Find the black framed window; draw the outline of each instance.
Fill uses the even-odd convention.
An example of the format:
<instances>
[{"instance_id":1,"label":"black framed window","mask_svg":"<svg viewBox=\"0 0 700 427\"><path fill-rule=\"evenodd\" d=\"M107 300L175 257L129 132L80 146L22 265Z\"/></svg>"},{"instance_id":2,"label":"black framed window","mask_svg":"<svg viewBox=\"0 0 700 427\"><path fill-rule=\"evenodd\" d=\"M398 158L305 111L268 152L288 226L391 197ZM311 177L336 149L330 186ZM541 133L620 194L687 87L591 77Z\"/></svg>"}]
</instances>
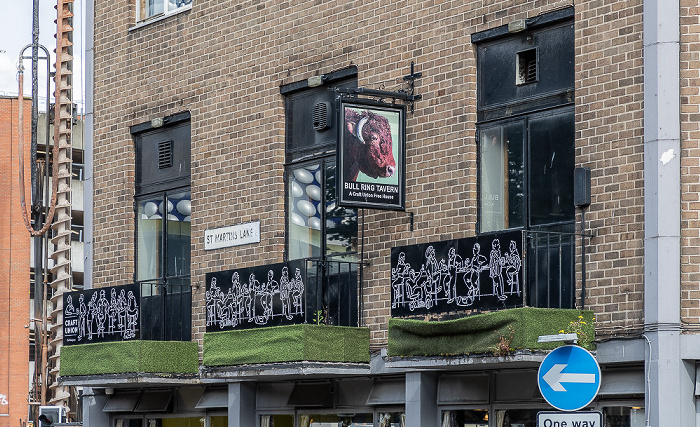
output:
<instances>
[{"instance_id":1,"label":"black framed window","mask_svg":"<svg viewBox=\"0 0 700 427\"><path fill-rule=\"evenodd\" d=\"M189 112L163 118L161 127L153 128L150 122L132 127L136 148L136 193L134 203L136 227L136 262L134 280L140 287L141 298L140 335L143 340L172 340L187 341L191 339L191 288L190 284L191 236L190 148L190 129Z\"/></svg>"},{"instance_id":2,"label":"black framed window","mask_svg":"<svg viewBox=\"0 0 700 427\"><path fill-rule=\"evenodd\" d=\"M574 112L572 106L479 126L480 232L491 232L515 228L544 226L574 221L573 186L574 154Z\"/></svg>"},{"instance_id":3,"label":"black framed window","mask_svg":"<svg viewBox=\"0 0 700 427\"><path fill-rule=\"evenodd\" d=\"M311 258L324 260L330 258L356 261L358 249L358 213L356 209L338 206L336 190L336 152L338 133L338 126L334 118L336 87L356 87L357 69L353 67L323 76L323 84L318 87L309 87L306 81L282 87L282 92L285 97L286 119L286 153L287 163L285 171L286 189L286 260Z\"/></svg>"},{"instance_id":4,"label":"black framed window","mask_svg":"<svg viewBox=\"0 0 700 427\"><path fill-rule=\"evenodd\" d=\"M335 186L336 168L335 157L329 157L289 166L287 170L287 254L289 260L308 258L325 258L341 256L354 260L357 250L358 239L357 220L357 210L338 206Z\"/></svg>"},{"instance_id":5,"label":"black framed window","mask_svg":"<svg viewBox=\"0 0 700 427\"><path fill-rule=\"evenodd\" d=\"M575 162L574 63L574 8L566 8L526 20L523 32L512 33L504 26L471 35L477 46L477 130L478 158L478 233L497 233L505 230L520 229L525 230L527 294L525 303L531 306L573 308L575 295L574 236L575 208L573 198L573 187Z\"/></svg>"}]
</instances>

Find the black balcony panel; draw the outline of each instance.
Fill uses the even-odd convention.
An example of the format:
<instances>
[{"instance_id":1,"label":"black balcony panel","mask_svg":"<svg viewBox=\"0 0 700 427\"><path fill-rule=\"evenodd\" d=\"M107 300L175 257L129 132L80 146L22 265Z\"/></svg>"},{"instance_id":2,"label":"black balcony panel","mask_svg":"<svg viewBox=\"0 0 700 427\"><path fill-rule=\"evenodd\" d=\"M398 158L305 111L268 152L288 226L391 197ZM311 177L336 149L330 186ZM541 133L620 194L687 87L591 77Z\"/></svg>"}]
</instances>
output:
<instances>
[{"instance_id":1,"label":"black balcony panel","mask_svg":"<svg viewBox=\"0 0 700 427\"><path fill-rule=\"evenodd\" d=\"M134 340L191 341L191 290L188 279L173 279L172 284L154 283L142 283L70 292L64 294L63 315L64 345L82 344Z\"/></svg>"},{"instance_id":2,"label":"black balcony panel","mask_svg":"<svg viewBox=\"0 0 700 427\"><path fill-rule=\"evenodd\" d=\"M344 326L358 326L357 263L341 261L323 261L316 259L302 259L282 263L210 273L206 274L206 292L207 332L308 323Z\"/></svg>"}]
</instances>

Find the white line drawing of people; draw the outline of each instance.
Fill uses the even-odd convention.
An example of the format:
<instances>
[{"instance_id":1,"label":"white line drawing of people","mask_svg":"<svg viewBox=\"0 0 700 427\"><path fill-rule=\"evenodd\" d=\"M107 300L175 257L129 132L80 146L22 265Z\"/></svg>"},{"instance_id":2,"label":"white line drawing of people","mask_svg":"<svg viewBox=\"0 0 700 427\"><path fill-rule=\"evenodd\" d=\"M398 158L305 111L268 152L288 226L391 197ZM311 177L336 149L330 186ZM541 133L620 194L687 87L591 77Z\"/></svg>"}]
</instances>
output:
<instances>
[{"instance_id":1,"label":"white line drawing of people","mask_svg":"<svg viewBox=\"0 0 700 427\"><path fill-rule=\"evenodd\" d=\"M218 289L216 276L211 279L210 290L205 292L206 305L207 319L206 326L210 326L216 324L217 320L216 305L216 301L214 297Z\"/></svg>"},{"instance_id":2,"label":"white line drawing of people","mask_svg":"<svg viewBox=\"0 0 700 427\"><path fill-rule=\"evenodd\" d=\"M426 300L431 300L426 294L426 287L422 278L425 274L425 266L421 264L421 270L417 273L413 269L410 274L410 278L406 283L406 295L409 300L409 309L412 311L417 308L426 307Z\"/></svg>"},{"instance_id":3,"label":"white line drawing of people","mask_svg":"<svg viewBox=\"0 0 700 427\"><path fill-rule=\"evenodd\" d=\"M391 277L393 294L392 303L392 308L396 308L405 305L406 290L407 282L410 280L413 270L409 264L405 260L406 255L403 251L399 255L396 266L391 272Z\"/></svg>"},{"instance_id":4,"label":"white line drawing of people","mask_svg":"<svg viewBox=\"0 0 700 427\"><path fill-rule=\"evenodd\" d=\"M291 302L292 284L289 279L288 274L288 266L283 266L280 281L280 298L282 305L282 314L287 320L291 320L293 317L291 309Z\"/></svg>"},{"instance_id":5,"label":"white line drawing of people","mask_svg":"<svg viewBox=\"0 0 700 427\"><path fill-rule=\"evenodd\" d=\"M78 310L79 320L79 328L78 341L81 341L86 335L86 328L87 308L84 302L84 294L80 294L79 299L79 306Z\"/></svg>"},{"instance_id":6,"label":"white line drawing of people","mask_svg":"<svg viewBox=\"0 0 700 427\"><path fill-rule=\"evenodd\" d=\"M126 322L126 318L127 314L126 315L128 305L124 289L121 290L117 299L118 315L118 320L119 332L124 334L127 326Z\"/></svg>"},{"instance_id":7,"label":"white line drawing of people","mask_svg":"<svg viewBox=\"0 0 700 427\"><path fill-rule=\"evenodd\" d=\"M489 264L489 276L493 282L493 293L498 299L502 301L506 299L506 295L504 293L504 287L502 271L505 264L505 259L502 255L500 249L500 242L497 238L492 241L492 249L490 253Z\"/></svg>"},{"instance_id":8,"label":"white line drawing of people","mask_svg":"<svg viewBox=\"0 0 700 427\"><path fill-rule=\"evenodd\" d=\"M255 274L251 273L249 277L249 286L252 290L253 302L253 318L248 321L253 320L258 325L264 324L264 317L263 313L258 314L258 302L260 302L261 308L263 305L262 300L265 292L264 289L265 283L262 283L255 278Z\"/></svg>"},{"instance_id":9,"label":"white line drawing of people","mask_svg":"<svg viewBox=\"0 0 700 427\"><path fill-rule=\"evenodd\" d=\"M300 269L296 267L295 271L295 275L294 279L292 283L292 297L294 309L294 314L305 314L302 305L302 297L304 293L305 288Z\"/></svg>"},{"instance_id":10,"label":"white line drawing of people","mask_svg":"<svg viewBox=\"0 0 700 427\"><path fill-rule=\"evenodd\" d=\"M108 332L111 336L115 331L115 326L117 322L118 309L117 302L116 289L112 288L110 292L110 299L108 309Z\"/></svg>"},{"instance_id":11,"label":"white line drawing of people","mask_svg":"<svg viewBox=\"0 0 700 427\"><path fill-rule=\"evenodd\" d=\"M220 328L224 328L227 324L229 316L229 312L228 308L226 304L226 297L218 286L215 293L213 296L215 304L216 320Z\"/></svg>"},{"instance_id":12,"label":"white line drawing of people","mask_svg":"<svg viewBox=\"0 0 700 427\"><path fill-rule=\"evenodd\" d=\"M77 315L77 312L75 307L73 306L72 297L71 295L67 295L66 300L66 305L64 311L64 317L73 317Z\"/></svg>"},{"instance_id":13,"label":"white line drawing of people","mask_svg":"<svg viewBox=\"0 0 700 427\"><path fill-rule=\"evenodd\" d=\"M93 325L95 317L96 319L97 301L98 293L94 292L87 307L87 336L88 340L92 340L93 332Z\"/></svg>"},{"instance_id":14,"label":"white line drawing of people","mask_svg":"<svg viewBox=\"0 0 700 427\"><path fill-rule=\"evenodd\" d=\"M247 283L243 283L240 279L239 272L234 272L232 278L232 284L236 296L237 302L236 312L239 324L243 323L247 318L249 321L252 311L252 300L250 288L249 288Z\"/></svg>"},{"instance_id":15,"label":"white line drawing of people","mask_svg":"<svg viewBox=\"0 0 700 427\"><path fill-rule=\"evenodd\" d=\"M109 309L109 304L106 298L106 294L103 288L100 292L100 296L97 302L96 314L97 320L97 336L104 338L105 334L105 322L106 322Z\"/></svg>"},{"instance_id":16,"label":"white line drawing of people","mask_svg":"<svg viewBox=\"0 0 700 427\"><path fill-rule=\"evenodd\" d=\"M136 336L136 332L138 321L138 305L135 297L132 291L128 291L127 318L127 325L126 329L124 333L124 338L127 339L133 338Z\"/></svg>"},{"instance_id":17,"label":"white line drawing of people","mask_svg":"<svg viewBox=\"0 0 700 427\"><path fill-rule=\"evenodd\" d=\"M473 247L472 252L473 252L470 264L469 282L471 283L471 293L474 295L481 295L480 278L481 272L488 269L487 261L488 262L487 258L481 254L480 249L480 243L475 243Z\"/></svg>"},{"instance_id":18,"label":"white line drawing of people","mask_svg":"<svg viewBox=\"0 0 700 427\"><path fill-rule=\"evenodd\" d=\"M430 308L432 305L437 304L437 295L441 290L441 285L440 281L441 273L441 269L436 257L435 251L432 245L426 249L425 279L427 280L424 283L426 295L426 308Z\"/></svg>"},{"instance_id":19,"label":"white line drawing of people","mask_svg":"<svg viewBox=\"0 0 700 427\"><path fill-rule=\"evenodd\" d=\"M249 322L253 321L254 311L255 306L254 295L254 290L250 279L254 280L254 276L252 273L249 278L249 282L245 284L241 284L240 290L241 289L243 305L242 309L245 308L245 317Z\"/></svg>"},{"instance_id":20,"label":"white line drawing of people","mask_svg":"<svg viewBox=\"0 0 700 427\"><path fill-rule=\"evenodd\" d=\"M265 319L266 324L273 315L273 303L274 295L279 293L279 286L278 282L274 278L274 272L271 270L269 270L267 276L267 281L263 287L263 295L261 299L261 302L263 306L263 316Z\"/></svg>"},{"instance_id":21,"label":"white line drawing of people","mask_svg":"<svg viewBox=\"0 0 700 427\"><path fill-rule=\"evenodd\" d=\"M447 272L445 276L444 283L445 295L448 303L452 303L457 296L457 281L459 273L464 275L465 271L462 258L456 252L456 248L451 247L448 252L448 259L446 268Z\"/></svg>"},{"instance_id":22,"label":"white line drawing of people","mask_svg":"<svg viewBox=\"0 0 700 427\"><path fill-rule=\"evenodd\" d=\"M239 273L235 271L232 275L232 283L231 287L232 293L232 300L230 303L231 310L230 314L231 318L231 325L235 327L236 326L243 321L244 311L243 287L241 283Z\"/></svg>"},{"instance_id":23,"label":"white line drawing of people","mask_svg":"<svg viewBox=\"0 0 700 427\"><path fill-rule=\"evenodd\" d=\"M507 282L510 286L510 294L516 293L520 297L520 288L519 277L522 261L516 245L515 241L511 240L509 246L509 253L505 255L506 259L506 270Z\"/></svg>"},{"instance_id":24,"label":"white line drawing of people","mask_svg":"<svg viewBox=\"0 0 700 427\"><path fill-rule=\"evenodd\" d=\"M225 316L224 324L227 326L231 326L235 327L238 323L237 316L237 297L235 288L231 286L223 299L223 303L226 309L225 312Z\"/></svg>"}]
</instances>

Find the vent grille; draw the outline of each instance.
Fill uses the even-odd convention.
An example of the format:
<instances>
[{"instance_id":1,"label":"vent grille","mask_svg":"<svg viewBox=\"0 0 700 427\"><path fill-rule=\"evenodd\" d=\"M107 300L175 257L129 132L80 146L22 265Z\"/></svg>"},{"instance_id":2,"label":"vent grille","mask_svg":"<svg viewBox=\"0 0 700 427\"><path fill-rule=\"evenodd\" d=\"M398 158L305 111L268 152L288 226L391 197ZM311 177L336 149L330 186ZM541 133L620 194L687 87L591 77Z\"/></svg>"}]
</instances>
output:
<instances>
[{"instance_id":1,"label":"vent grille","mask_svg":"<svg viewBox=\"0 0 700 427\"><path fill-rule=\"evenodd\" d=\"M538 77L537 72L537 53L536 49L531 49L517 54L517 84L524 84L536 82Z\"/></svg>"},{"instance_id":2,"label":"vent grille","mask_svg":"<svg viewBox=\"0 0 700 427\"><path fill-rule=\"evenodd\" d=\"M313 124L313 129L320 131L326 129L330 126L330 102L319 102L314 105L312 118Z\"/></svg>"},{"instance_id":3,"label":"vent grille","mask_svg":"<svg viewBox=\"0 0 700 427\"><path fill-rule=\"evenodd\" d=\"M165 141L158 143L158 165L159 169L170 168L173 164L173 145L172 141Z\"/></svg>"}]
</instances>

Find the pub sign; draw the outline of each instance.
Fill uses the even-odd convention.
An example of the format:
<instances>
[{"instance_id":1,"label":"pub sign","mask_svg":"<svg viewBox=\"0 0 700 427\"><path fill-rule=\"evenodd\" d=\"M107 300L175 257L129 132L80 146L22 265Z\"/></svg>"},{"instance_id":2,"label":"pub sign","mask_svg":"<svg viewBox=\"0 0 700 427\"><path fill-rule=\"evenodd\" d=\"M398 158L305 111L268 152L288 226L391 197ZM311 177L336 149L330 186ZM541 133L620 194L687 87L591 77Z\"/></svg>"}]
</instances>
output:
<instances>
[{"instance_id":1,"label":"pub sign","mask_svg":"<svg viewBox=\"0 0 700 427\"><path fill-rule=\"evenodd\" d=\"M339 176L337 189L339 204L343 206L395 210L404 210L405 203L405 106L360 99L348 99L340 97L338 101L339 130L337 151Z\"/></svg>"}]
</instances>

